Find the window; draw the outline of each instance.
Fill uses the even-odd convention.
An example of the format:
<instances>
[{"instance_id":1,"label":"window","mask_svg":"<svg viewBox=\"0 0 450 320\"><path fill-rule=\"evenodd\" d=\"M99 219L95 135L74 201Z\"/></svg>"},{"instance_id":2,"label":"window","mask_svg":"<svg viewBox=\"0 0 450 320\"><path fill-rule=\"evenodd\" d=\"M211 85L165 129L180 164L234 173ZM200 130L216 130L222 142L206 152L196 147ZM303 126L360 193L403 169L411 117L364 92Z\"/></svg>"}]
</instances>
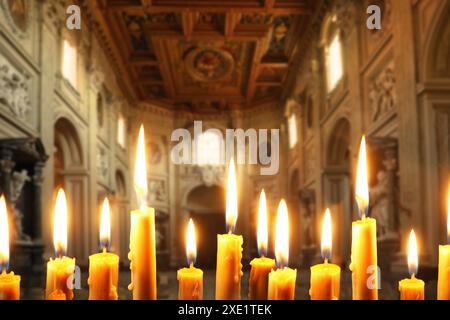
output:
<instances>
[{"instance_id":1,"label":"window","mask_svg":"<svg viewBox=\"0 0 450 320\"><path fill-rule=\"evenodd\" d=\"M326 60L327 68L327 78L328 92L330 92L334 89L341 79L343 74L343 66L341 46L339 35L335 35L332 39L327 48Z\"/></svg>"},{"instance_id":2,"label":"window","mask_svg":"<svg viewBox=\"0 0 450 320\"><path fill-rule=\"evenodd\" d=\"M117 130L117 141L119 145L123 148L127 147L126 146L126 122L125 117L121 114L120 113L118 117Z\"/></svg>"},{"instance_id":3,"label":"window","mask_svg":"<svg viewBox=\"0 0 450 320\"><path fill-rule=\"evenodd\" d=\"M77 51L75 47L70 44L68 40L64 40L63 52L62 67L62 73L65 79L67 79L71 85L75 88L77 87Z\"/></svg>"},{"instance_id":4,"label":"window","mask_svg":"<svg viewBox=\"0 0 450 320\"><path fill-rule=\"evenodd\" d=\"M199 135L195 142L194 149L195 163L199 165L219 165L222 163L223 149L223 137L221 133L212 130L208 130Z\"/></svg>"},{"instance_id":5,"label":"window","mask_svg":"<svg viewBox=\"0 0 450 320\"><path fill-rule=\"evenodd\" d=\"M297 115L293 114L289 117L288 123L289 139L289 145L291 149L295 147L297 143L297 123L296 116Z\"/></svg>"}]
</instances>

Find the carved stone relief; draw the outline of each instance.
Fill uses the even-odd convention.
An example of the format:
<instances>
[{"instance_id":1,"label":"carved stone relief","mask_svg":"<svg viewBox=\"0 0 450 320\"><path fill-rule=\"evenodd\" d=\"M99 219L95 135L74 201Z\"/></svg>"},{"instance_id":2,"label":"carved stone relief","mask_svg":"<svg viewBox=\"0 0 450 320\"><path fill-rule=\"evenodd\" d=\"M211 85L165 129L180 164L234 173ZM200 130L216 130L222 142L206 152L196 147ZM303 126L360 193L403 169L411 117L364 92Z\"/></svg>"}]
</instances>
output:
<instances>
[{"instance_id":1,"label":"carved stone relief","mask_svg":"<svg viewBox=\"0 0 450 320\"><path fill-rule=\"evenodd\" d=\"M29 94L29 78L26 76L12 69L9 65L1 64L0 67L0 104L5 106L15 115L22 120L26 120L31 110L31 102Z\"/></svg>"},{"instance_id":2,"label":"carved stone relief","mask_svg":"<svg viewBox=\"0 0 450 320\"><path fill-rule=\"evenodd\" d=\"M395 67L393 62L391 62L375 77L370 81L369 86L368 93L369 97L370 109L370 120L374 122L381 118L385 114L396 108L397 104L397 95L395 86L396 84L395 71Z\"/></svg>"},{"instance_id":3,"label":"carved stone relief","mask_svg":"<svg viewBox=\"0 0 450 320\"><path fill-rule=\"evenodd\" d=\"M156 180L150 180L149 183L149 199L151 203L156 203L154 202L161 203L166 203L167 199L166 183L165 180L158 180L154 179Z\"/></svg>"}]
</instances>

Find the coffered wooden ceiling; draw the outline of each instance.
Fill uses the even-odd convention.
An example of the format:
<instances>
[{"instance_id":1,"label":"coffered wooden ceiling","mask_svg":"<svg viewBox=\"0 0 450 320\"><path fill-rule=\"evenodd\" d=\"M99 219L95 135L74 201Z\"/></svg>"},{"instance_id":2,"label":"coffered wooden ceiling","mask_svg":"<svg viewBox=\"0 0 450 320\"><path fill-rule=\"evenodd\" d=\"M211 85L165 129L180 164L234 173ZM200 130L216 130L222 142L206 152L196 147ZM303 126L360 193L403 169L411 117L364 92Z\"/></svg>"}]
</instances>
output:
<instances>
[{"instance_id":1,"label":"coffered wooden ceiling","mask_svg":"<svg viewBox=\"0 0 450 320\"><path fill-rule=\"evenodd\" d=\"M233 108L246 108L264 101L278 100L282 95L293 54L308 22L308 18L313 10L314 0L110 0L94 0L93 9L105 39L115 60L122 79L134 98L148 101L172 108L183 109L201 112L211 112Z\"/></svg>"}]
</instances>

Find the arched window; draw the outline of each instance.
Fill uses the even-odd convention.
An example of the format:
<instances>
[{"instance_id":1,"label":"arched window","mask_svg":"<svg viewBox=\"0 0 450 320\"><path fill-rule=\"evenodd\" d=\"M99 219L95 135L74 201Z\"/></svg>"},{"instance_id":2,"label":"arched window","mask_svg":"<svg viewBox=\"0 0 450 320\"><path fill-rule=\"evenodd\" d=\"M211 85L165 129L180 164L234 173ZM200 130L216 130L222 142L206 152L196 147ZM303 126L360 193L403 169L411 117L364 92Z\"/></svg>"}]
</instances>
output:
<instances>
[{"instance_id":1,"label":"arched window","mask_svg":"<svg viewBox=\"0 0 450 320\"><path fill-rule=\"evenodd\" d=\"M77 88L77 50L75 46L74 46L66 39L63 44L62 70L62 74L65 79L68 80L71 85L75 88Z\"/></svg>"},{"instance_id":2,"label":"arched window","mask_svg":"<svg viewBox=\"0 0 450 320\"><path fill-rule=\"evenodd\" d=\"M325 63L327 91L329 93L335 89L341 80L344 74L344 70L342 52L342 44L339 29L336 22L336 16L329 16L325 21L324 27L322 35L322 41L324 48L324 57Z\"/></svg>"},{"instance_id":3,"label":"arched window","mask_svg":"<svg viewBox=\"0 0 450 320\"><path fill-rule=\"evenodd\" d=\"M117 129L117 141L119 145L123 148L127 147L126 146L126 120L124 116L123 116L120 112L118 116Z\"/></svg>"},{"instance_id":4,"label":"arched window","mask_svg":"<svg viewBox=\"0 0 450 320\"><path fill-rule=\"evenodd\" d=\"M194 162L198 165L218 165L222 164L222 160L224 155L224 144L223 137L220 131L211 129L206 131L199 135L194 143Z\"/></svg>"},{"instance_id":5,"label":"arched window","mask_svg":"<svg viewBox=\"0 0 450 320\"><path fill-rule=\"evenodd\" d=\"M289 145L291 149L295 147L297 143L298 139L297 132L297 122L295 113L292 113L288 120L289 144Z\"/></svg>"},{"instance_id":6,"label":"arched window","mask_svg":"<svg viewBox=\"0 0 450 320\"><path fill-rule=\"evenodd\" d=\"M98 92L96 105L97 109L97 123L99 128L102 128L104 124L104 114L103 99L101 94L99 93Z\"/></svg>"}]
</instances>

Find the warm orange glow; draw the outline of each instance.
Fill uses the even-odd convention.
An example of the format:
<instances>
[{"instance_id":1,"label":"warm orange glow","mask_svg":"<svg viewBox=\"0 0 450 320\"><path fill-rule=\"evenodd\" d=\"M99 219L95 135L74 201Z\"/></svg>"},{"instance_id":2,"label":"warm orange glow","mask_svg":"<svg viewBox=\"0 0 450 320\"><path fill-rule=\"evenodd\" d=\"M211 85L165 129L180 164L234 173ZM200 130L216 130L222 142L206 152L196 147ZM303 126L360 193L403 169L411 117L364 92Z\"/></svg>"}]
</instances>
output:
<instances>
[{"instance_id":1,"label":"warm orange glow","mask_svg":"<svg viewBox=\"0 0 450 320\"><path fill-rule=\"evenodd\" d=\"M263 256L267 255L268 232L267 213L267 205L265 191L262 189L259 200L258 215L257 238L259 255Z\"/></svg>"},{"instance_id":2,"label":"warm orange glow","mask_svg":"<svg viewBox=\"0 0 450 320\"><path fill-rule=\"evenodd\" d=\"M322 228L321 250L323 259L327 260L331 259L332 245L332 232L331 215L330 210L327 208L324 216Z\"/></svg>"},{"instance_id":3,"label":"warm orange glow","mask_svg":"<svg viewBox=\"0 0 450 320\"><path fill-rule=\"evenodd\" d=\"M4 270L6 269L9 262L9 237L8 216L6 202L4 195L0 196L0 267ZM0 273L2 271L0 268Z\"/></svg>"},{"instance_id":4,"label":"warm orange glow","mask_svg":"<svg viewBox=\"0 0 450 320\"><path fill-rule=\"evenodd\" d=\"M447 239L450 244L450 189L449 187L448 196L448 203L447 220Z\"/></svg>"},{"instance_id":5,"label":"warm orange glow","mask_svg":"<svg viewBox=\"0 0 450 320\"><path fill-rule=\"evenodd\" d=\"M234 161L232 158L229 165L228 176L227 188L226 209L226 222L229 233L233 231L235 227L238 215L237 191L236 174Z\"/></svg>"},{"instance_id":6,"label":"warm orange glow","mask_svg":"<svg viewBox=\"0 0 450 320\"><path fill-rule=\"evenodd\" d=\"M195 227L192 219L190 219L188 225L186 239L186 253L188 264L189 265L194 264L197 256L196 238Z\"/></svg>"},{"instance_id":7,"label":"warm orange glow","mask_svg":"<svg viewBox=\"0 0 450 320\"><path fill-rule=\"evenodd\" d=\"M364 217L366 213L366 209L368 208L369 201L368 178L367 160L366 149L366 141L365 136L363 136L361 142L359 154L357 167L356 184L356 200L359 208L360 216Z\"/></svg>"},{"instance_id":8,"label":"warm orange glow","mask_svg":"<svg viewBox=\"0 0 450 320\"><path fill-rule=\"evenodd\" d=\"M138 203L140 209L144 210L147 206L148 187L147 182L147 173L146 162L147 158L146 154L145 135L144 126L141 124L138 140L136 153L134 181L134 185Z\"/></svg>"},{"instance_id":9,"label":"warm orange glow","mask_svg":"<svg viewBox=\"0 0 450 320\"><path fill-rule=\"evenodd\" d=\"M101 212L100 231L100 236L101 248L107 250L109 249L110 237L111 232L110 221L110 205L109 201L107 197L105 197L102 208Z\"/></svg>"},{"instance_id":10,"label":"warm orange glow","mask_svg":"<svg viewBox=\"0 0 450 320\"><path fill-rule=\"evenodd\" d=\"M61 187L58 191L55 205L54 210L54 228L53 237L55 252L58 256L63 256L67 249L67 219L68 213L66 196L64 191Z\"/></svg>"},{"instance_id":11,"label":"warm orange glow","mask_svg":"<svg viewBox=\"0 0 450 320\"><path fill-rule=\"evenodd\" d=\"M282 199L279 205L277 214L276 227L275 252L277 265L281 268L288 266L289 258L289 232L288 211L286 203L284 199Z\"/></svg>"},{"instance_id":12,"label":"warm orange glow","mask_svg":"<svg viewBox=\"0 0 450 320\"><path fill-rule=\"evenodd\" d=\"M408 267L410 275L413 276L417 274L418 268L418 254L417 243L415 234L414 230L411 230L408 246Z\"/></svg>"}]
</instances>

